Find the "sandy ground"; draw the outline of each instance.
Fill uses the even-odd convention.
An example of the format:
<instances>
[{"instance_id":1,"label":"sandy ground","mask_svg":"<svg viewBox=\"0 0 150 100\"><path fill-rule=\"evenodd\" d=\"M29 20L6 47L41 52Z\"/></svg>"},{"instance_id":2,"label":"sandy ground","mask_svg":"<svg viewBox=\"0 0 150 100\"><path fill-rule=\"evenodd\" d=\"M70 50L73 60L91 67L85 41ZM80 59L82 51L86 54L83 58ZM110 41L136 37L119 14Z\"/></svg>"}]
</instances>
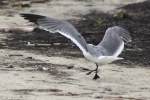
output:
<instances>
[{"instance_id":1,"label":"sandy ground","mask_svg":"<svg viewBox=\"0 0 150 100\"><path fill-rule=\"evenodd\" d=\"M51 100L85 100L103 99L106 100L148 100L150 97L149 92L150 94L150 77L149 79L150 74L150 70L147 68L141 68L139 65L134 68L130 68L125 66L119 66L114 64L103 66L102 65L100 73L101 77L102 78L95 81L91 79L94 75L88 76L84 74L86 73L83 69L85 66L91 68L91 66L95 66L93 64L88 62L82 58L73 58L73 59L61 57L49 57L33 53L27 51L3 49L4 50L0 50L1 54L1 60L0 65L1 63L0 74L1 78L0 89L0 96L1 100L42 100L46 99ZM21 56L15 56L16 54ZM70 67L73 66L73 68Z\"/></svg>"},{"instance_id":2,"label":"sandy ground","mask_svg":"<svg viewBox=\"0 0 150 100\"><path fill-rule=\"evenodd\" d=\"M93 75L86 75L87 71L84 70L85 68L92 69L96 68L94 64L84 59L80 51L75 47L70 44L64 42L65 46L59 45L47 47L24 47L29 38L21 38L25 35L29 35L32 33L27 33L23 34L19 33L6 33L0 32L0 41L1 45L0 54L0 100L150 100L150 68L142 64L121 64L123 63L100 66L99 75L100 73L101 78L97 80L92 80ZM95 10L100 11L109 12L113 11L118 7L131 3L129 0L122 4L120 2L116 2L112 0L114 4L111 7L107 0L104 2L103 7L101 7L102 3L95 0L92 3L90 2L67 0L60 0L56 1L49 2L46 4L35 4L30 8L25 8L22 10L11 10L11 12L16 13L25 11L26 12L30 12L39 13L50 16L57 17L61 19L82 19L78 16L87 14L91 11ZM26 26L31 25L17 15L13 16L8 16L9 14L3 10L1 13L5 15L0 16L1 23L1 27L9 26L13 27L22 26ZM9 38L14 35L15 41ZM35 40L31 42L37 42L36 38ZM121 61L126 63L126 60ZM126 57L126 50L124 54ZM66 9L66 4L68 6Z\"/></svg>"}]
</instances>

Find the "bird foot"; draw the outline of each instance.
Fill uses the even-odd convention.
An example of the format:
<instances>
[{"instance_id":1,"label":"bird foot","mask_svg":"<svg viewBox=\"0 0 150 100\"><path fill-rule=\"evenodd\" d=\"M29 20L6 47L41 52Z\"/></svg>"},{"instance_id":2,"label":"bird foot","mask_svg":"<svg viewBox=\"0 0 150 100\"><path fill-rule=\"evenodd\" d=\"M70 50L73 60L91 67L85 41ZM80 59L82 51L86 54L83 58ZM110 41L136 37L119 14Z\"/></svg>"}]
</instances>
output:
<instances>
[{"instance_id":1,"label":"bird foot","mask_svg":"<svg viewBox=\"0 0 150 100\"><path fill-rule=\"evenodd\" d=\"M95 74L93 78L93 80L96 80L101 77L98 75L96 70L92 70L89 72L85 74L88 75L89 75L93 72L95 72Z\"/></svg>"},{"instance_id":2,"label":"bird foot","mask_svg":"<svg viewBox=\"0 0 150 100\"><path fill-rule=\"evenodd\" d=\"M91 70L87 73L86 74L86 75L90 75L92 72L96 72L96 70Z\"/></svg>"},{"instance_id":3,"label":"bird foot","mask_svg":"<svg viewBox=\"0 0 150 100\"><path fill-rule=\"evenodd\" d=\"M101 77L96 73L94 77L93 76L93 80L96 80Z\"/></svg>"},{"instance_id":4,"label":"bird foot","mask_svg":"<svg viewBox=\"0 0 150 100\"><path fill-rule=\"evenodd\" d=\"M93 80L95 80L101 77L97 74L98 72L98 64L96 64L96 69L92 70L91 70L87 73L85 74L88 75L89 75L93 72L95 72L95 77L94 75Z\"/></svg>"}]
</instances>

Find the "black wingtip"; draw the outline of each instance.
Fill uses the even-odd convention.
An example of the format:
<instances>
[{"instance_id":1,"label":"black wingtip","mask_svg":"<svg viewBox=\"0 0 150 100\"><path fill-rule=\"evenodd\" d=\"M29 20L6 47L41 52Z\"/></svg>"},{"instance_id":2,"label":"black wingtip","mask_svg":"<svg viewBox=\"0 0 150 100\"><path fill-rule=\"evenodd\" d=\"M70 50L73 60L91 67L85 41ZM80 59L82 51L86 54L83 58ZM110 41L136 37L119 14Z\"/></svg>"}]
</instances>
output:
<instances>
[{"instance_id":1,"label":"black wingtip","mask_svg":"<svg viewBox=\"0 0 150 100\"><path fill-rule=\"evenodd\" d=\"M40 19L45 18L45 16L38 15L36 14L24 13L20 13L20 17L21 16L25 19L36 24L38 23L36 22Z\"/></svg>"}]
</instances>

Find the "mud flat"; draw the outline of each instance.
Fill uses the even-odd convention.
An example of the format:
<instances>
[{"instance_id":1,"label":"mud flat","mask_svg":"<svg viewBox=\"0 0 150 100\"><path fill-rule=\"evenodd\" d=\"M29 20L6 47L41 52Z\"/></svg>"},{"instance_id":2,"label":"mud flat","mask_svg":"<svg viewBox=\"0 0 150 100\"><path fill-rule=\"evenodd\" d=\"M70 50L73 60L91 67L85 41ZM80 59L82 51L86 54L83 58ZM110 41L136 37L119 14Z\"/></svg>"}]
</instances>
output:
<instances>
[{"instance_id":1,"label":"mud flat","mask_svg":"<svg viewBox=\"0 0 150 100\"><path fill-rule=\"evenodd\" d=\"M133 43L127 46L123 53L119 55L125 58L123 61L114 63L113 64L101 66L99 72L101 78L97 80L92 80L93 75L87 76L86 73L85 68L91 69L96 68L94 64L84 59L80 50L66 39L59 35L52 35L42 31L38 29L32 32L22 32L18 31L8 32L0 32L0 81L0 99L3 100L149 100L150 98L150 62L149 49L150 39L148 38L150 30L149 20L150 2L148 1L142 2L136 1L139 3L133 4L129 0L122 4L116 0L112 0L113 5L108 4L108 0L102 3L108 9L101 9L102 2L85 0L80 1L68 0L60 0L56 1L54 0L44 3L32 3L30 7L26 7L18 9L16 7L12 9L8 8L4 8L0 13L0 19L1 23L0 27L29 27L33 28L35 26L19 17L18 13L23 12L29 12L42 14L62 19L67 19L76 26L86 39L88 43L92 43L97 44L100 40L107 27L114 25L121 25L125 27L130 30L133 38ZM44 46L27 46L28 41L34 44L51 44ZM144 6L146 8L139 8ZM114 14L110 13L112 10ZM122 8L117 9L118 7Z\"/></svg>"}]
</instances>

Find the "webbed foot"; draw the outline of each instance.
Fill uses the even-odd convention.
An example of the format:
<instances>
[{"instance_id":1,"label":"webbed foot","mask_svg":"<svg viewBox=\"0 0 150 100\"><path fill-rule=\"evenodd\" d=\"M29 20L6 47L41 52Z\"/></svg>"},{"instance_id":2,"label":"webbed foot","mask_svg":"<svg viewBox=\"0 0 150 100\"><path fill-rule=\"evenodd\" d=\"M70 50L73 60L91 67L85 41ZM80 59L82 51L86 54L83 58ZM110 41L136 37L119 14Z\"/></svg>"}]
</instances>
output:
<instances>
[{"instance_id":1,"label":"webbed foot","mask_svg":"<svg viewBox=\"0 0 150 100\"><path fill-rule=\"evenodd\" d=\"M91 71L85 74L88 75L89 75L93 72L95 72L95 76L92 78L95 80L101 77L97 74L98 72L98 65L96 63L96 69L92 70L89 70Z\"/></svg>"},{"instance_id":2,"label":"webbed foot","mask_svg":"<svg viewBox=\"0 0 150 100\"><path fill-rule=\"evenodd\" d=\"M96 73L94 77L93 76L93 80L96 80L101 77Z\"/></svg>"}]
</instances>

